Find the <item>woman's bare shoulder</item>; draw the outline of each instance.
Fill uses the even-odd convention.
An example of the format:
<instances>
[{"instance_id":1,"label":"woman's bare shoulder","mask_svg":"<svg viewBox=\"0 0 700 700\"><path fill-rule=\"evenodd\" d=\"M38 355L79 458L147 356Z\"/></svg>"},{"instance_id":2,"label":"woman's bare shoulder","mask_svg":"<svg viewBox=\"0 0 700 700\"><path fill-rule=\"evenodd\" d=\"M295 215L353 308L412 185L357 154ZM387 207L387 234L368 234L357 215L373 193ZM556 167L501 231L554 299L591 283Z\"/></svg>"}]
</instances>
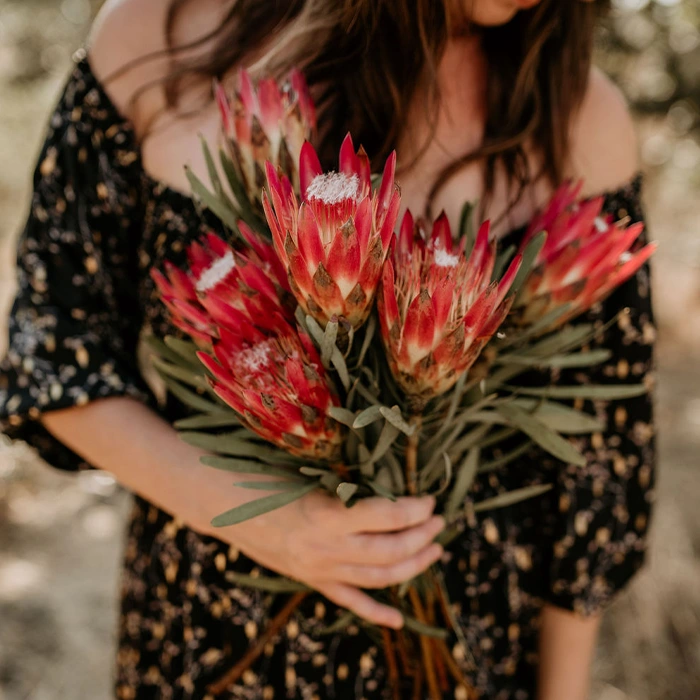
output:
<instances>
[{"instance_id":1,"label":"woman's bare shoulder","mask_svg":"<svg viewBox=\"0 0 700 700\"><path fill-rule=\"evenodd\" d=\"M170 58L166 55L158 55L168 48L166 29L171 0L106 0L93 24L88 41L88 55L93 73L101 81L116 106L137 125L149 122L149 117L164 106L164 95L159 81L167 75L170 67ZM211 32L220 20L225 6L225 0L191 0L179 10L172 34L172 40L175 45L187 44ZM140 89L152 85L156 87L146 90L135 103L132 98ZM121 69L132 64L131 69L119 73ZM148 56L156 57L138 62Z\"/></svg>"},{"instance_id":2,"label":"woman's bare shoulder","mask_svg":"<svg viewBox=\"0 0 700 700\"><path fill-rule=\"evenodd\" d=\"M572 130L571 153L571 177L583 179L585 194L591 194L614 190L629 182L639 170L638 145L634 124L624 97L619 89L599 69L592 69L589 85Z\"/></svg>"}]
</instances>

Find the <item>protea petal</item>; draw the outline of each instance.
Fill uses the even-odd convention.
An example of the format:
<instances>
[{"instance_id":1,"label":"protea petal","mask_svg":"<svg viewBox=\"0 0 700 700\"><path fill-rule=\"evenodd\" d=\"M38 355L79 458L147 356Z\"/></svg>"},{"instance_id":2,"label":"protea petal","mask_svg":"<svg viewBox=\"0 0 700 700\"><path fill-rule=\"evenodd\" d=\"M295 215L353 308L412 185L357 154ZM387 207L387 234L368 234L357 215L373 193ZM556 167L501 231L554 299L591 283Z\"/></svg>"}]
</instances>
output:
<instances>
[{"instance_id":1,"label":"protea petal","mask_svg":"<svg viewBox=\"0 0 700 700\"><path fill-rule=\"evenodd\" d=\"M304 198L309 186L313 180L323 172L321 165L315 150L308 141L302 146L299 169L301 196Z\"/></svg>"}]
</instances>

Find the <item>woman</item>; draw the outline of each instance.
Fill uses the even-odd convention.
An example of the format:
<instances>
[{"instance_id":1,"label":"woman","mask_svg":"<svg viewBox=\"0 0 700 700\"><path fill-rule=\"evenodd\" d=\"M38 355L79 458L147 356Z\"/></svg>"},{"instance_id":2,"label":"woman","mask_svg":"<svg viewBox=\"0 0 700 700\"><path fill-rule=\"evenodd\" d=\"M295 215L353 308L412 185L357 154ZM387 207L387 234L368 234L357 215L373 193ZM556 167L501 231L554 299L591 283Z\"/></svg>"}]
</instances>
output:
<instances>
[{"instance_id":1,"label":"woman","mask_svg":"<svg viewBox=\"0 0 700 700\"><path fill-rule=\"evenodd\" d=\"M592 34L599 3L565 0L419 0L410 7L399 0L292 0L284 4L266 0L108 0L94 27L87 56L81 54L55 114L37 172L31 213L19 250L20 288L11 319L10 351L0 374L0 415L9 434L29 440L54 465L73 470L90 464L108 470L137 495L126 551L116 697L121 698L210 698L208 689L258 638L284 601L238 587L227 574L263 566L305 582L325 595L310 598L255 664L217 697L241 698L390 698L383 652L360 626L325 636L316 633L336 620L336 603L375 623L399 628L401 617L360 590L402 582L440 560L476 666L456 648L455 657L484 699L584 700L601 608L641 565L649 509L653 447L649 398L597 406L610 428L584 445L590 460L585 470L550 464L539 454L474 486L481 498L528 483L551 482L555 488L546 496L487 515L445 554L432 541L443 525L430 498L406 498L394 504L371 498L350 510L316 493L283 509L240 525L212 531L210 517L251 497L231 485L231 477L198 465L199 451L179 442L170 422L185 412L181 405L156 406L138 371L136 347L142 327L160 335L172 332L147 272L167 260L184 262L183 246L214 222L192 206L183 165L204 175L198 132L214 143L219 134L218 114L211 100L211 78L227 79L243 63L258 73L282 74L294 64L305 70L320 111L320 150L329 166L347 129L379 163L396 146L404 202L415 212L445 210L454 223L464 200L480 200L499 237L517 239L522 227L563 178L584 178L587 194L606 193L606 209L616 216L640 218L637 167L630 119L620 95L590 64ZM652 331L647 270L620 289L600 313L632 308L626 324L612 327L603 341L616 354L593 381L643 381L650 368Z\"/></svg>"}]
</instances>

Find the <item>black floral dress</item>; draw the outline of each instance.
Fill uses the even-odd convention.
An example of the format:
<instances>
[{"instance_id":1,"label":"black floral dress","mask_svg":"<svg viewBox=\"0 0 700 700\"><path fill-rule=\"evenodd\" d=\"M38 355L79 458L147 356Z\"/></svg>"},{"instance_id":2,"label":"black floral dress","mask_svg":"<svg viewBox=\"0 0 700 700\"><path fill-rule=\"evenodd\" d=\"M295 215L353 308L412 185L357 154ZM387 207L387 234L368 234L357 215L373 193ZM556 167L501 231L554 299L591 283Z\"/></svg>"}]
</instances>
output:
<instances>
[{"instance_id":1,"label":"black floral dress","mask_svg":"<svg viewBox=\"0 0 700 700\"><path fill-rule=\"evenodd\" d=\"M184 246L211 224L188 198L150 179L143 170L132 130L112 104L80 55L54 115L35 175L31 212L19 248L19 291L11 314L9 352L0 368L0 428L12 437L28 441L49 463L68 471L87 467L78 456L52 438L38 420L43 412L84 404L103 397L130 395L148 403L170 420L182 416L185 409L171 399L159 406L143 380L137 361L137 345L143 329L161 336L172 331L147 273L167 260L184 263ZM476 664L472 666L455 643L454 655L485 700L534 700L538 614L544 602L586 614L598 612L641 566L653 493L654 433L649 397L592 405L609 429L577 442L589 459L585 469L556 464L537 453L477 481L472 496L481 499L522 485L550 482L555 487L544 496L480 516L446 554L442 569ZM217 540L199 536L153 505L138 497L133 508L125 556L115 697L125 700L211 699L206 689L254 643L286 598L235 586L229 573L253 571L255 563ZM339 610L319 596L311 596L249 671L218 697L254 699L301 698L373 699L389 697L383 651L363 628L352 626L339 634L317 634L335 620ZM648 270L644 269L605 303L598 320L627 305L632 313L609 330L602 341L615 355L604 367L591 372L553 378L568 382L651 382L653 335ZM607 211L640 220L639 179L606 197ZM447 696L464 697L459 688Z\"/></svg>"}]
</instances>

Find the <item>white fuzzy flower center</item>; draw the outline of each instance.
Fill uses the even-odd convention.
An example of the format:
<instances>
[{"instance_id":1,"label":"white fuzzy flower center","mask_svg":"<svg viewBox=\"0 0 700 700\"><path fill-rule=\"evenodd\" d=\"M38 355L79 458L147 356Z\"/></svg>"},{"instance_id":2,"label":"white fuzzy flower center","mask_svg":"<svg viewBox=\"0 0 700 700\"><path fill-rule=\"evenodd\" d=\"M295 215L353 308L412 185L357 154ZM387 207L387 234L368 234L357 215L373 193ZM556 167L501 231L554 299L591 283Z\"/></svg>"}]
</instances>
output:
<instances>
[{"instance_id":1,"label":"white fuzzy flower center","mask_svg":"<svg viewBox=\"0 0 700 700\"><path fill-rule=\"evenodd\" d=\"M273 341L268 340L257 344L239 353L236 359L236 365L240 368L252 373L257 372L268 365L270 353L272 349Z\"/></svg>"},{"instance_id":2,"label":"white fuzzy flower center","mask_svg":"<svg viewBox=\"0 0 700 700\"><path fill-rule=\"evenodd\" d=\"M606 221L601 217L596 217L594 221L594 225L596 229L599 233L603 233L607 231L609 227Z\"/></svg>"},{"instance_id":3,"label":"white fuzzy flower center","mask_svg":"<svg viewBox=\"0 0 700 700\"><path fill-rule=\"evenodd\" d=\"M439 247L441 248L436 248L434 256L434 262L437 267L447 267L452 268L456 267L459 261L459 256L451 254L445 248Z\"/></svg>"},{"instance_id":4,"label":"white fuzzy flower center","mask_svg":"<svg viewBox=\"0 0 700 700\"><path fill-rule=\"evenodd\" d=\"M196 284L197 291L201 292L205 292L211 289L224 280L229 273L234 269L236 265L233 253L229 251L223 256L214 261L207 269L203 271Z\"/></svg>"},{"instance_id":5,"label":"white fuzzy flower center","mask_svg":"<svg viewBox=\"0 0 700 700\"><path fill-rule=\"evenodd\" d=\"M333 205L349 199L356 200L359 194L360 186L359 178L355 175L349 176L343 173L333 172L316 176L309 185L306 192L306 198L319 200L325 204Z\"/></svg>"}]
</instances>

